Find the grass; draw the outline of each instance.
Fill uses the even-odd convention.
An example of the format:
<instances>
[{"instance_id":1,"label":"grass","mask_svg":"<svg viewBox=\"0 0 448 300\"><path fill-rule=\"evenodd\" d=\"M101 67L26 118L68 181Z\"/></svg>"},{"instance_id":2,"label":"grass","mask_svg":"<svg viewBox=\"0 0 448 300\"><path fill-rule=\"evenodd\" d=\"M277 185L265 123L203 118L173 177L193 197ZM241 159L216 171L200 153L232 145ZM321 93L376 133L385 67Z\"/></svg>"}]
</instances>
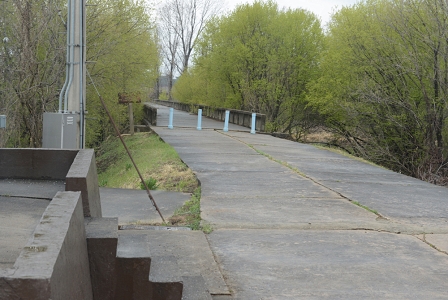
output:
<instances>
[{"instance_id":1,"label":"grass","mask_svg":"<svg viewBox=\"0 0 448 300\"><path fill-rule=\"evenodd\" d=\"M270 155L260 150L256 149L253 145L249 144L247 144L247 145L259 154L264 156L271 160L284 166L288 168L299 175L303 177L307 177L305 174L298 169L290 165L286 162L276 159Z\"/></svg>"},{"instance_id":2,"label":"grass","mask_svg":"<svg viewBox=\"0 0 448 300\"><path fill-rule=\"evenodd\" d=\"M183 206L175 211L172 217L169 218L169 225L178 226L186 226L194 230L201 230L208 234L213 231L212 227L208 224L202 222L201 216L200 205L201 189L197 188L192 195L191 199L184 204Z\"/></svg>"},{"instance_id":3,"label":"grass","mask_svg":"<svg viewBox=\"0 0 448 300\"><path fill-rule=\"evenodd\" d=\"M193 193L198 186L198 182L193 172L182 162L177 153L172 147L161 140L157 135L149 133L137 133L133 136L125 136L123 137L145 181L150 181L154 183L152 186L161 190ZM141 189L141 184L140 179L132 163L119 139L115 137L109 137L96 152L99 185L105 187L136 189Z\"/></svg>"},{"instance_id":4,"label":"grass","mask_svg":"<svg viewBox=\"0 0 448 300\"><path fill-rule=\"evenodd\" d=\"M353 204L358 206L372 213L373 213L378 216L381 217L381 216L377 211L370 208L364 205L363 205L356 201L351 201Z\"/></svg>"},{"instance_id":5,"label":"grass","mask_svg":"<svg viewBox=\"0 0 448 300\"><path fill-rule=\"evenodd\" d=\"M157 189L182 192L188 193L192 193L191 198L180 208L176 210L173 216L169 218L167 223L163 224L153 224L151 225L172 226L186 226L194 230L201 230L209 234L212 230L210 225L203 222L200 215L200 204L201 190L198 186L198 181L192 171L182 162L177 153L172 147L161 140L157 135L149 133L138 133L133 136L125 136L123 137L133 157L149 188L153 190ZM117 137L109 137L96 152L98 173L100 186L119 188L141 189L142 185L139 177L123 146Z\"/></svg>"}]
</instances>

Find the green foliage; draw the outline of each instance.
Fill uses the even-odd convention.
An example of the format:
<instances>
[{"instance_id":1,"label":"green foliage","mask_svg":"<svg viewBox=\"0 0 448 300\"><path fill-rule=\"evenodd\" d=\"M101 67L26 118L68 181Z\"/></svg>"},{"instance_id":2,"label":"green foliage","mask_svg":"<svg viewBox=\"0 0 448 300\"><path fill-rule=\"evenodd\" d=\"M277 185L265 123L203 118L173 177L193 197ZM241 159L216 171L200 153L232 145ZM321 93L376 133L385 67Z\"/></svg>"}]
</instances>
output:
<instances>
[{"instance_id":1,"label":"green foliage","mask_svg":"<svg viewBox=\"0 0 448 300\"><path fill-rule=\"evenodd\" d=\"M189 192L193 192L198 183L196 178L192 171L181 161L176 152L171 146L161 141L157 135L146 133L137 133L133 136L124 136L125 141L132 154L137 165L144 178L149 178L154 183L149 183L150 189L154 189L154 184L159 189L171 191ZM131 162L123 146L118 138L110 136L105 142L103 142L96 152L96 156L98 175L98 180L101 186L120 188L141 189L141 184L140 179Z\"/></svg>"},{"instance_id":2,"label":"green foliage","mask_svg":"<svg viewBox=\"0 0 448 300\"><path fill-rule=\"evenodd\" d=\"M99 91L106 103L121 131L125 131L129 126L127 105L118 104L118 93L140 93L143 102L148 100L149 90L153 85L158 73L159 58L154 24L144 1L118 0L110 0L106 1L94 0L90 4L87 22L88 31L87 44L87 56L89 61L95 61L95 64L87 65ZM112 128L93 87L89 86L87 93L87 106L89 113L89 118L87 122L87 145L96 146L113 132ZM134 104L135 124L143 118L142 104Z\"/></svg>"},{"instance_id":3,"label":"green foliage","mask_svg":"<svg viewBox=\"0 0 448 300\"><path fill-rule=\"evenodd\" d=\"M448 84L448 49L446 45L448 35L447 2L439 0L433 1L420 0L402 1L394 0L363 1L353 6L342 9L333 16L327 39L328 48L321 63L321 76L310 86L311 92L309 99L312 106L325 116L328 127L339 134L354 153L392 169L417 177L435 182L442 176L446 176L446 160L447 150L444 139L446 129Z\"/></svg>"},{"instance_id":4,"label":"green foliage","mask_svg":"<svg viewBox=\"0 0 448 300\"><path fill-rule=\"evenodd\" d=\"M0 1L0 26L2 34L0 45L0 114L8 115L8 127L0 138L0 146L19 147L40 147L42 138L42 116L45 111L52 112L58 110L59 94L65 80L66 54L66 29L62 20L66 18L67 11L66 7L67 1L57 0L50 1L42 0L22 0L20 1ZM129 126L127 107L117 104L117 93L122 92L141 92L144 101L153 80L157 75L159 62L157 44L153 22L145 2L141 0L91 0L87 9L87 61L92 62L87 64L88 69L120 128L124 132ZM92 85L88 77L87 100L87 146L95 146L112 132L111 127ZM136 121L142 117L138 109Z\"/></svg>"},{"instance_id":5,"label":"green foliage","mask_svg":"<svg viewBox=\"0 0 448 300\"><path fill-rule=\"evenodd\" d=\"M156 190L158 188L158 184L156 179L151 177L149 179L145 181L147 187L151 190ZM142 183L140 183L140 187L142 190L146 190L145 185Z\"/></svg>"},{"instance_id":6,"label":"green foliage","mask_svg":"<svg viewBox=\"0 0 448 300\"><path fill-rule=\"evenodd\" d=\"M7 116L7 128L0 133L0 147L40 147L42 138L42 116L44 111L55 111L58 104L58 95L63 83L65 72L65 29L63 24L57 16L59 8L64 6L64 2L60 0L51 1L41 0L24 0L20 1L0 1L0 113Z\"/></svg>"},{"instance_id":7,"label":"green foliage","mask_svg":"<svg viewBox=\"0 0 448 300\"><path fill-rule=\"evenodd\" d=\"M182 102L206 104L213 106L241 109L265 113L273 131L290 131L299 124L299 120L306 108L305 95L307 91L307 83L316 77L319 56L323 45L323 35L319 20L313 14L301 9L281 11L273 1L256 1L255 3L241 5L228 15L214 20L209 24L200 42L194 68L187 74L183 74L175 86L173 95Z\"/></svg>"},{"instance_id":8,"label":"green foliage","mask_svg":"<svg viewBox=\"0 0 448 300\"><path fill-rule=\"evenodd\" d=\"M170 219L170 223L173 225L178 225L187 226L194 230L201 230L207 233L211 233L214 229L208 224L202 222L201 215L200 204L201 194L201 190L199 186L193 193L190 199L180 208L175 211L173 215Z\"/></svg>"}]
</instances>

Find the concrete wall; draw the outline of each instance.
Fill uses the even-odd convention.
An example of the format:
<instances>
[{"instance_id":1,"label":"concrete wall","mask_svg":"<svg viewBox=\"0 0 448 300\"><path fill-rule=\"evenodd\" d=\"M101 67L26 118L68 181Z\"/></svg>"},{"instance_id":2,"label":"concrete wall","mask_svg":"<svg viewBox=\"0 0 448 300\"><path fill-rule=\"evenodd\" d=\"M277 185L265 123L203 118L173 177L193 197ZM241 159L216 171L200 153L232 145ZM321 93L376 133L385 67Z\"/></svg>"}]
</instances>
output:
<instances>
[{"instance_id":1,"label":"concrete wall","mask_svg":"<svg viewBox=\"0 0 448 300\"><path fill-rule=\"evenodd\" d=\"M150 125L156 126L157 124L157 109L154 107L148 105L144 105L143 110L144 108L145 119L149 121Z\"/></svg>"},{"instance_id":2,"label":"concrete wall","mask_svg":"<svg viewBox=\"0 0 448 300\"><path fill-rule=\"evenodd\" d=\"M187 104L173 101L157 100L152 100L154 103L166 106L171 107L175 109L184 111L189 112L193 112L193 107L195 106L191 104Z\"/></svg>"},{"instance_id":3,"label":"concrete wall","mask_svg":"<svg viewBox=\"0 0 448 300\"><path fill-rule=\"evenodd\" d=\"M66 180L66 191L81 191L82 194L84 213L86 217L102 217L101 206L96 167L95 157L93 149L74 150L48 149L22 149L0 148L0 179L12 178L17 179L50 180Z\"/></svg>"},{"instance_id":4,"label":"concrete wall","mask_svg":"<svg viewBox=\"0 0 448 300\"><path fill-rule=\"evenodd\" d=\"M84 216L89 217L101 217L102 215L96 165L94 151L93 149L85 149L83 150L79 150L66 176L66 191L81 191L84 211Z\"/></svg>"},{"instance_id":5,"label":"concrete wall","mask_svg":"<svg viewBox=\"0 0 448 300\"><path fill-rule=\"evenodd\" d=\"M0 279L0 299L32 299L36 300L45 299L84 299L88 300L92 299L92 287L90 278L88 254L84 224L84 217L80 192L58 192L47 208L33 234L26 246L22 251L12 270L2 271L3 275Z\"/></svg>"},{"instance_id":6,"label":"concrete wall","mask_svg":"<svg viewBox=\"0 0 448 300\"><path fill-rule=\"evenodd\" d=\"M41 180L64 180L73 161L78 153L78 150L35 149L20 149L0 148L0 178L32 179Z\"/></svg>"},{"instance_id":7,"label":"concrete wall","mask_svg":"<svg viewBox=\"0 0 448 300\"><path fill-rule=\"evenodd\" d=\"M198 109L203 109L203 115L210 118L224 122L225 118L225 114L226 110L230 110L229 123L235 124L246 127L251 128L252 123L252 112L231 109L219 108L215 108L208 106L193 104L195 105L182 103L171 101L153 100L154 103L193 113L197 113ZM263 132L265 131L266 115L256 113L256 131ZM146 115L146 109L145 112Z\"/></svg>"}]
</instances>

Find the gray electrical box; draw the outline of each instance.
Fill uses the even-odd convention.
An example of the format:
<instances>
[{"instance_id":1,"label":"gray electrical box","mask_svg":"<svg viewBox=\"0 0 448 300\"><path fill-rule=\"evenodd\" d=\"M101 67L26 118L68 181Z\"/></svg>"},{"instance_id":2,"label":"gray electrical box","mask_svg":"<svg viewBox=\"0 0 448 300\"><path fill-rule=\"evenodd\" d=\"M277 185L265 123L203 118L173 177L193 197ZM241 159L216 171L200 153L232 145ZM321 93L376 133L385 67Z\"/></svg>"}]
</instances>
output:
<instances>
[{"instance_id":1,"label":"gray electrical box","mask_svg":"<svg viewBox=\"0 0 448 300\"><path fill-rule=\"evenodd\" d=\"M78 149L79 149L79 114L65 113L44 113L43 118L43 134L42 147L45 148Z\"/></svg>"},{"instance_id":2,"label":"gray electrical box","mask_svg":"<svg viewBox=\"0 0 448 300\"><path fill-rule=\"evenodd\" d=\"M6 115L0 115L0 128L6 128Z\"/></svg>"}]
</instances>

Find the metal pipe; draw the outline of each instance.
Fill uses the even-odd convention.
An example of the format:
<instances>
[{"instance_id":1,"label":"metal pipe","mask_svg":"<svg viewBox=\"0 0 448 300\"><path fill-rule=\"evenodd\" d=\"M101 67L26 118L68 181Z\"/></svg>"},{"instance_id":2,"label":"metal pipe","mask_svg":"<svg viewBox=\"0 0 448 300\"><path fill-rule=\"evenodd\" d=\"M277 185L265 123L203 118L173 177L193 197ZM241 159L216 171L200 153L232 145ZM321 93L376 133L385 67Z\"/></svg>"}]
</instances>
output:
<instances>
[{"instance_id":1,"label":"metal pipe","mask_svg":"<svg viewBox=\"0 0 448 300\"><path fill-rule=\"evenodd\" d=\"M84 46L85 48L84 39L84 0L78 0L79 2L79 43L79 86L80 108L80 129L79 127L80 133L80 143L79 148L82 149L84 148L84 105L85 107L84 100L84 70L85 66L84 61L85 61L84 56Z\"/></svg>"},{"instance_id":2,"label":"metal pipe","mask_svg":"<svg viewBox=\"0 0 448 300\"><path fill-rule=\"evenodd\" d=\"M60 93L59 98L59 113L63 112L62 111L62 105L66 89L68 84L69 78L69 63L68 65L69 59L69 51L70 53L69 45L70 41L69 28L68 19L65 24L66 30L67 49L66 50L66 74L65 81ZM67 11L67 18L71 12L70 6L72 0L68 0Z\"/></svg>"},{"instance_id":3,"label":"metal pipe","mask_svg":"<svg viewBox=\"0 0 448 300\"><path fill-rule=\"evenodd\" d=\"M68 111L68 95L73 81L74 71L74 46L75 38L74 40L75 20L75 6L74 1L76 0L69 0L70 2L70 12L69 17L70 21L68 22L69 26L70 43L69 44L70 51L69 64L69 80L65 95L64 106L64 112L67 113Z\"/></svg>"}]
</instances>

